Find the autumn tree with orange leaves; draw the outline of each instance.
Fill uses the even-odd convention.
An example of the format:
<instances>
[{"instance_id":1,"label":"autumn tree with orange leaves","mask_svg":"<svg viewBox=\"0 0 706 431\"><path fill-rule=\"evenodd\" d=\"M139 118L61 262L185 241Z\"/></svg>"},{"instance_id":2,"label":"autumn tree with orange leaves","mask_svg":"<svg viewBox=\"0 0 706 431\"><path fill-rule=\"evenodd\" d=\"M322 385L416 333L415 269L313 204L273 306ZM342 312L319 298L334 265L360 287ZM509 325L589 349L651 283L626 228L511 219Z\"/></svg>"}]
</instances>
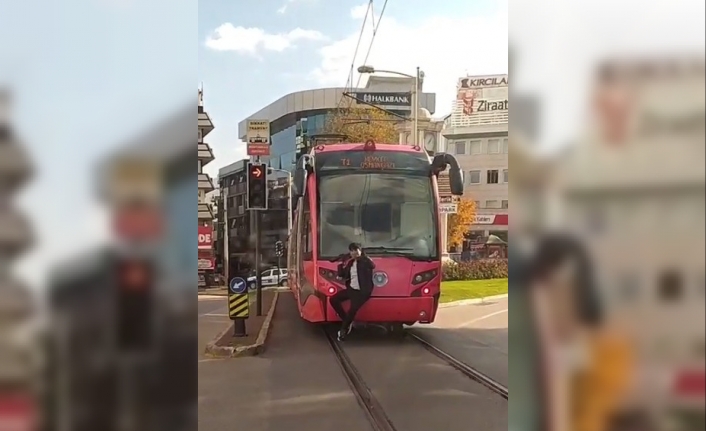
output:
<instances>
[{"instance_id":1,"label":"autumn tree with orange leaves","mask_svg":"<svg viewBox=\"0 0 706 431\"><path fill-rule=\"evenodd\" d=\"M396 117L382 110L371 107L354 107L349 108L343 107L328 115L325 127L325 133L347 135L347 142L356 143L361 143L371 139L378 143L384 143L395 144L399 142L399 132L395 130L395 126L398 122Z\"/></svg>"},{"instance_id":2,"label":"autumn tree with orange leaves","mask_svg":"<svg viewBox=\"0 0 706 431\"><path fill-rule=\"evenodd\" d=\"M476 209L475 202L471 200L462 198L458 203L457 208L457 213L448 215L447 232L447 242L449 247L457 247L462 245L466 233L468 232L476 214Z\"/></svg>"}]
</instances>

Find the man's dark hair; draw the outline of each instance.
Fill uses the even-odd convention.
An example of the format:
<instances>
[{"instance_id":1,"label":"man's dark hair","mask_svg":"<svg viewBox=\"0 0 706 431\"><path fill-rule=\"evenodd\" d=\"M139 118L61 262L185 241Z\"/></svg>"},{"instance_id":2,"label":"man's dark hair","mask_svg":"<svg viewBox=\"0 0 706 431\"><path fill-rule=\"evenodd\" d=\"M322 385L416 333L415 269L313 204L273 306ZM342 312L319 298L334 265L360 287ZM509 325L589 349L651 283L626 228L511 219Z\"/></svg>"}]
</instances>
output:
<instances>
[{"instance_id":1,"label":"man's dark hair","mask_svg":"<svg viewBox=\"0 0 706 431\"><path fill-rule=\"evenodd\" d=\"M354 251L358 250L362 251L361 245L358 243L357 243L354 242L349 244L348 249L350 251Z\"/></svg>"}]
</instances>

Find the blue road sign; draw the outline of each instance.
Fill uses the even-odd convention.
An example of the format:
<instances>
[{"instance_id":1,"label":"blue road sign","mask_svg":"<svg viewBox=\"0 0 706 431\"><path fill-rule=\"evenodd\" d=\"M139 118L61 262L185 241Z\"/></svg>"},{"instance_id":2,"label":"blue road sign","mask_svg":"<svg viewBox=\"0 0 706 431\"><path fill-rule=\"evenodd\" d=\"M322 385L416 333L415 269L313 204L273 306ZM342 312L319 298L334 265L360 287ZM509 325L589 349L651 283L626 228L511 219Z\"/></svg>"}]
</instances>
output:
<instances>
[{"instance_id":1,"label":"blue road sign","mask_svg":"<svg viewBox=\"0 0 706 431\"><path fill-rule=\"evenodd\" d=\"M229 287L231 292L235 294L242 294L246 292L247 291L247 287L246 282L243 278L237 277L235 277L231 279Z\"/></svg>"}]
</instances>

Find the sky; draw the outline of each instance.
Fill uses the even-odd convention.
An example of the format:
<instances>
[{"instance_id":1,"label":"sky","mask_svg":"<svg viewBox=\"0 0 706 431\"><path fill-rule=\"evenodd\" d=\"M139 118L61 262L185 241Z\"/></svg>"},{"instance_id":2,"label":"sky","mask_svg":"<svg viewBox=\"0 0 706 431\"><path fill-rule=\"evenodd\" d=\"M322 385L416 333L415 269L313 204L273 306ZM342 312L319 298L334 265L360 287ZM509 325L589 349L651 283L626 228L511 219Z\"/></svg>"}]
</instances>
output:
<instances>
[{"instance_id":1,"label":"sky","mask_svg":"<svg viewBox=\"0 0 706 431\"><path fill-rule=\"evenodd\" d=\"M32 219L38 243L18 264L18 275L35 287L41 286L50 267L106 239L107 224L105 209L96 202L96 164L116 148L124 146L159 121L187 103L196 105L197 55L199 40L197 19L198 5L195 0L185 0L176 5L170 0L64 0L57 2L42 0L0 1L0 86L8 86L13 90L14 125L25 144L36 167L36 175L18 198L17 205Z\"/></svg>"},{"instance_id":2,"label":"sky","mask_svg":"<svg viewBox=\"0 0 706 431\"><path fill-rule=\"evenodd\" d=\"M237 123L289 92L326 86L344 86L351 64L362 64L370 39L370 20L364 34L358 59L352 58L362 24L361 9L366 0L89 0L24 0L0 2L0 84L12 87L16 101L14 122L36 165L37 174L16 203L32 219L39 241L18 265L20 275L36 286L54 263L107 238L105 210L95 200L95 163L186 104L196 104L196 87L203 82L206 107L217 128L207 137L217 158L205 168L214 178L218 168L244 157L244 148L237 136ZM641 0L608 1L552 0L515 1L510 9L506 0L390 0L380 23L367 63L376 67L410 73L418 66L425 72L425 91L437 93L437 116L449 112L458 77L468 74L491 74L507 72L508 35L517 55L510 92L527 91L541 96L543 141L551 146L576 136L594 63L606 55L695 53L704 55L704 0L653 0L648 8ZM379 16L384 0L374 0L374 13Z\"/></svg>"},{"instance_id":3,"label":"sky","mask_svg":"<svg viewBox=\"0 0 706 431\"><path fill-rule=\"evenodd\" d=\"M237 137L237 123L290 92L316 88L345 86L352 63L356 68L364 62L372 36L373 18L378 27L367 62L377 68L413 74L418 65L425 73L424 91L437 93L436 116L450 112L458 78L467 74L492 74L507 73L508 18L507 0L448 0L441 2L430 2L423 0L389 0L381 17L384 0L373 0L373 13L364 21L368 0L264 0L256 3L221 0L202 0L199 5L199 26L200 40L199 75L204 88L205 108L215 124L215 130L205 138L214 150L216 160L204 168L214 179L220 167L245 157L245 146ZM365 26L356 60L353 54L364 22ZM365 84L365 78L359 81L356 72L353 83Z\"/></svg>"}]
</instances>

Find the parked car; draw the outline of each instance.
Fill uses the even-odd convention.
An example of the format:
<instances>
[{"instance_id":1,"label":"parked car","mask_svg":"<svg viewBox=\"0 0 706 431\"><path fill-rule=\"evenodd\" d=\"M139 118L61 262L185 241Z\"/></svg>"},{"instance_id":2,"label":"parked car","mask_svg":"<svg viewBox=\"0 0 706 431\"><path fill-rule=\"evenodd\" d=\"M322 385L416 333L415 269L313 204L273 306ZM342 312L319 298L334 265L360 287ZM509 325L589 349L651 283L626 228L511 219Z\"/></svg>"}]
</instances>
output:
<instances>
[{"instance_id":1,"label":"parked car","mask_svg":"<svg viewBox=\"0 0 706 431\"><path fill-rule=\"evenodd\" d=\"M283 268L273 268L265 270L261 273L262 287L280 286L287 286L287 269ZM256 277L253 273L253 275L249 276L247 280L249 290L256 290Z\"/></svg>"}]
</instances>

